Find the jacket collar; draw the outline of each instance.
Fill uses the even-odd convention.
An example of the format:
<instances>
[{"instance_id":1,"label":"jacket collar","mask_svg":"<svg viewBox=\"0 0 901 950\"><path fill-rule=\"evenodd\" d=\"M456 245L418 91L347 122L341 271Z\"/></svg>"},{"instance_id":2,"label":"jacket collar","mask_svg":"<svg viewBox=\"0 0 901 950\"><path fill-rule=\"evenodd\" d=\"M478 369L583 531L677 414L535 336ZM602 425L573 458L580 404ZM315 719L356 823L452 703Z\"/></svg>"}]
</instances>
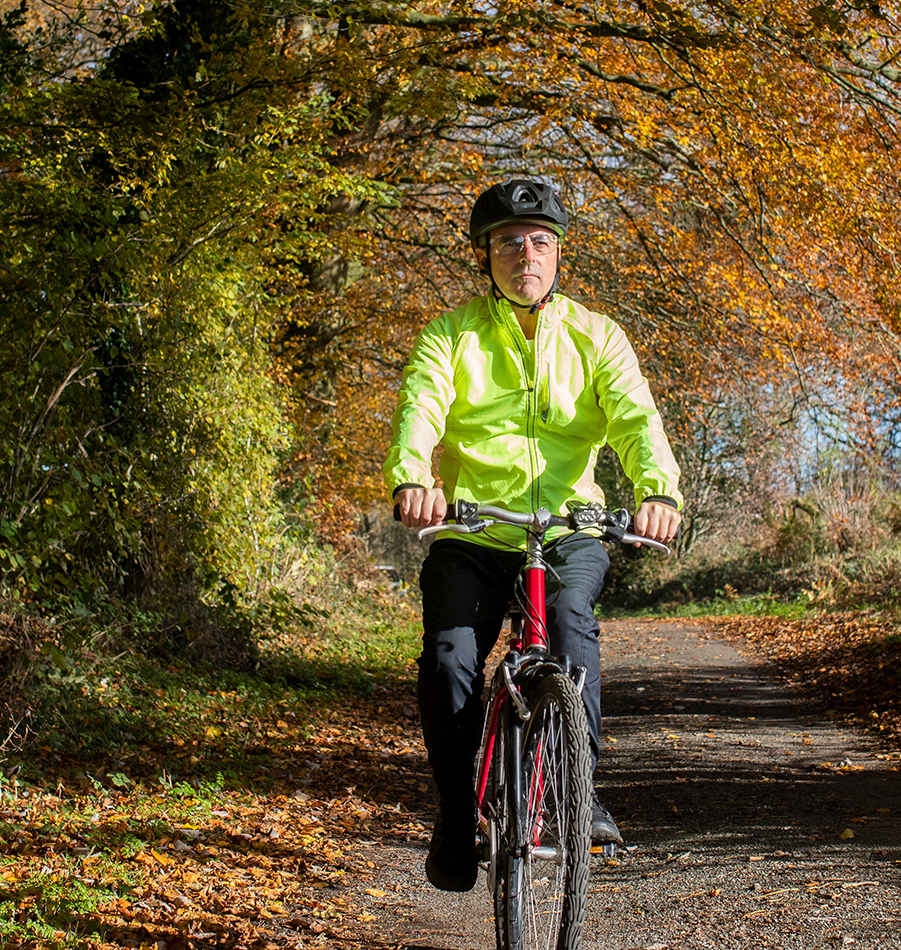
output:
<instances>
[{"instance_id":1,"label":"jacket collar","mask_svg":"<svg viewBox=\"0 0 901 950\"><path fill-rule=\"evenodd\" d=\"M504 298L498 298L490 291L485 295L490 313L494 321L504 326L510 321L518 327L518 321L511 303ZM557 291L540 312L540 325L546 327L556 322L561 299L561 295Z\"/></svg>"}]
</instances>

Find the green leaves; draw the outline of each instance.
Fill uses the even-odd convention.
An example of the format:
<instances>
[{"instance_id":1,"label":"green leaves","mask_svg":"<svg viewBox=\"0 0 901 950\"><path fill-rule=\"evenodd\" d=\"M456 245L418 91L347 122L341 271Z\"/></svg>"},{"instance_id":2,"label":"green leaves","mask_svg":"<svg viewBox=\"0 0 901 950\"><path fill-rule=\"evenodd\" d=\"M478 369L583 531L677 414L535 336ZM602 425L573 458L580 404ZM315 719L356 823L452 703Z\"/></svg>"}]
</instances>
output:
<instances>
[{"instance_id":1,"label":"green leaves","mask_svg":"<svg viewBox=\"0 0 901 950\"><path fill-rule=\"evenodd\" d=\"M275 492L277 467L287 447L284 397L270 371L269 341L286 299L273 291L273 261L291 271L331 249L317 229L334 194L365 194L371 190L331 164L327 142L341 111L327 96L305 96L303 63L279 55L275 20L258 12L197 0L153 10L152 28L113 40L109 25L96 24L94 67L72 74L65 63L79 41L74 28L54 65L43 48L41 66L58 81L25 85L0 77L0 162L10 173L0 177L0 379L5 398L0 408L0 555L7 585L21 597L89 604L124 591L156 588L177 601L183 588L213 604L229 585L241 591L242 606L262 591L285 525ZM13 57L27 66L33 56L10 14L0 28L0 66ZM296 276L291 301L304 293ZM264 609L283 610L276 600Z\"/></svg>"}]
</instances>

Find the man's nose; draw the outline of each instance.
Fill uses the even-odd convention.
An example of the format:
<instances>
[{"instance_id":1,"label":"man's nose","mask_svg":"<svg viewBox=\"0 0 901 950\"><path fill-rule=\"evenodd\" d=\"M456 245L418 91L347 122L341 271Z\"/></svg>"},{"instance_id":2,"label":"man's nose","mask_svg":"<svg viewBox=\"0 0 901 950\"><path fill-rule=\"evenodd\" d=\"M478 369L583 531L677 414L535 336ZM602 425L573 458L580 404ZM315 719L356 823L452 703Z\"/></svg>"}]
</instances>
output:
<instances>
[{"instance_id":1,"label":"man's nose","mask_svg":"<svg viewBox=\"0 0 901 950\"><path fill-rule=\"evenodd\" d=\"M524 241L522 250L520 256L523 261L531 262L537 259L538 255L534 248L530 238L526 237Z\"/></svg>"}]
</instances>

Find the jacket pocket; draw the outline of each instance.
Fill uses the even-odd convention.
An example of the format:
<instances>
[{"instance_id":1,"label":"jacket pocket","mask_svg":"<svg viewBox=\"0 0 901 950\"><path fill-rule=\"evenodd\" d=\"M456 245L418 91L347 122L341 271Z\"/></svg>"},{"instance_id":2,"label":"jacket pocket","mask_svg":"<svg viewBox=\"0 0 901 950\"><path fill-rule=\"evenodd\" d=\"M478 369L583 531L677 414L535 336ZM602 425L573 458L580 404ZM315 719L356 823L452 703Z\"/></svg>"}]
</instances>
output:
<instances>
[{"instance_id":1,"label":"jacket pocket","mask_svg":"<svg viewBox=\"0 0 901 950\"><path fill-rule=\"evenodd\" d=\"M539 379L538 404L540 408L541 419L545 424L548 420L550 407L550 367L548 363L544 363Z\"/></svg>"}]
</instances>

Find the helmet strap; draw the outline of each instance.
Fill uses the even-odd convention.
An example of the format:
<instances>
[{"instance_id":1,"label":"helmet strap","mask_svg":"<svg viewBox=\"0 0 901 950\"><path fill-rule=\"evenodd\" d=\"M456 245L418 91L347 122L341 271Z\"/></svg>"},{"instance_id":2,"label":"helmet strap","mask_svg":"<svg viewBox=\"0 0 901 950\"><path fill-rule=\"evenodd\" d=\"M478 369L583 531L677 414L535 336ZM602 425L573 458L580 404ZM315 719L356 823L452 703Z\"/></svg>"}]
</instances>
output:
<instances>
[{"instance_id":1,"label":"helmet strap","mask_svg":"<svg viewBox=\"0 0 901 950\"><path fill-rule=\"evenodd\" d=\"M534 314L542 310L551 300L558 289L561 271L561 254L558 248L555 277L547 294L539 301L529 307L529 313ZM486 256L486 263L484 272L489 276L494 294L498 298L506 300L514 307L519 307L521 306L506 296L500 289L495 281L491 268L490 251Z\"/></svg>"}]
</instances>

